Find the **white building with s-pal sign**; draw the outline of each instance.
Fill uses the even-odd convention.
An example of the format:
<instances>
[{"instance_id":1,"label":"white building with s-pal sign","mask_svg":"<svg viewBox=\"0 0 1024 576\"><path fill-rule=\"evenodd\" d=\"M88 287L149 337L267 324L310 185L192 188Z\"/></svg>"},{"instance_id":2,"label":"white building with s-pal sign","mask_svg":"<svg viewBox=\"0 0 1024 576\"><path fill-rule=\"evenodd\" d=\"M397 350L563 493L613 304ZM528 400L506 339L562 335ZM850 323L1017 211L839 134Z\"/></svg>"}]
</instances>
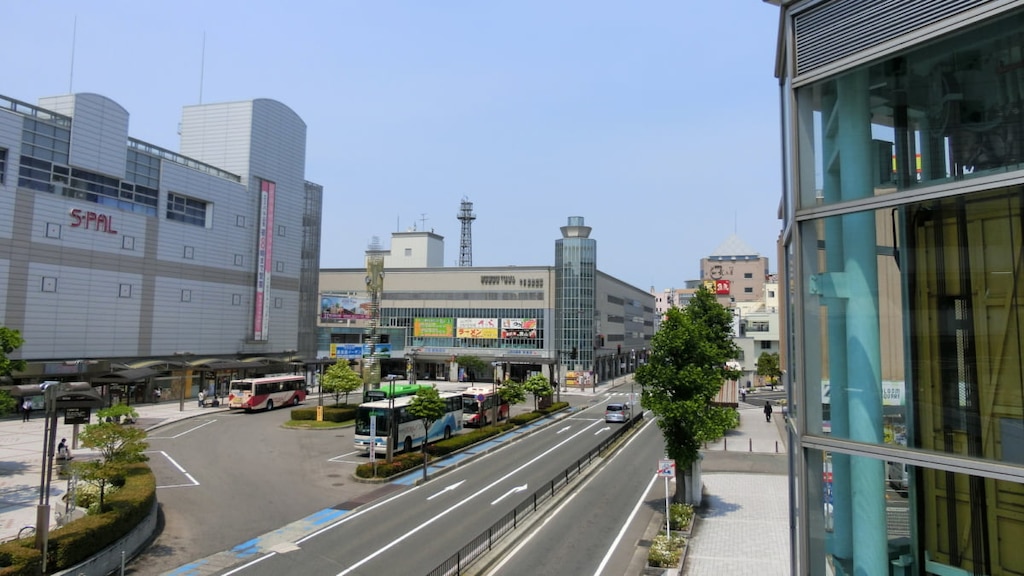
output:
<instances>
[{"instance_id":1,"label":"white building with s-pal sign","mask_svg":"<svg viewBox=\"0 0 1024 576\"><path fill-rule=\"evenodd\" d=\"M134 369L129 382L142 385L169 368L186 366L233 375L244 371L257 372L276 358L314 357L322 187L304 180L306 125L287 105L268 99L185 106L180 122L180 153L129 136L129 112L111 99L91 92L41 98L35 105L0 95L0 323L21 333L25 344L11 355L28 363L25 371L13 374L17 381L39 381L50 378L102 376L112 383L123 370Z\"/></svg>"}]
</instances>

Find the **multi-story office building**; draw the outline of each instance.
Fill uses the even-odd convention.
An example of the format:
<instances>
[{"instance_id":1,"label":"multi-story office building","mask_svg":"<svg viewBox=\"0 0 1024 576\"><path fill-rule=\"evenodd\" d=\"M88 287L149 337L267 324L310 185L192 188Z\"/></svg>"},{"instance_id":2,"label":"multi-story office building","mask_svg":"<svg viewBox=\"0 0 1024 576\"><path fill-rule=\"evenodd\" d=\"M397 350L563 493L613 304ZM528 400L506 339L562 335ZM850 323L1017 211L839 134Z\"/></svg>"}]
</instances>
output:
<instances>
[{"instance_id":1,"label":"multi-story office building","mask_svg":"<svg viewBox=\"0 0 1024 576\"><path fill-rule=\"evenodd\" d=\"M582 217L570 217L555 245L555 266L473 267L443 267L443 238L431 232L412 231L393 234L389 251L375 246L367 253L368 263L377 258L383 261L383 285L378 306L379 318L371 318L375 304L369 291L367 269L323 269L320 275L321 304L319 354L359 362L369 353L371 341L385 376L390 373L441 380L509 378L521 379L538 372L562 384L601 382L632 371L647 352L654 329L654 296L597 270L597 245ZM475 356L490 365L485 374L466 374L456 359L461 356Z\"/></svg>"},{"instance_id":2,"label":"multi-story office building","mask_svg":"<svg viewBox=\"0 0 1024 576\"><path fill-rule=\"evenodd\" d=\"M205 378L218 379L278 361L314 357L321 187L304 180L306 125L287 106L269 99L185 107L180 126L181 153L164 149L129 136L129 113L114 101L96 94L74 94L41 99L37 106L0 96L0 297L0 323L21 332L25 342L12 356L28 361L27 369L13 376L21 382L68 378L114 383L135 382L137 397L147 397L154 381L176 367L195 370Z\"/></svg>"},{"instance_id":3,"label":"multi-story office building","mask_svg":"<svg viewBox=\"0 0 1024 576\"><path fill-rule=\"evenodd\" d=\"M1024 47L1024 1L942 0L867 3L856 0L783 1L776 72L780 76L784 149L782 267L790 409L794 574L971 574L1004 575L1024 573L1024 399Z\"/></svg>"}]
</instances>

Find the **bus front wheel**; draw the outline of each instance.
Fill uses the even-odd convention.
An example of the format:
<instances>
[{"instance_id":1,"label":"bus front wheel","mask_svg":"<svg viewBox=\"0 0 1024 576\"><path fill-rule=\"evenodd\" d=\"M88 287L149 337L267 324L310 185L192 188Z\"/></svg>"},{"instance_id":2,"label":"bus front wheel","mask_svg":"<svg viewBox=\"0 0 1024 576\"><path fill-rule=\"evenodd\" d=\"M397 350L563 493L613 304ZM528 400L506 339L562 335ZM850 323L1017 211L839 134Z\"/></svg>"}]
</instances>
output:
<instances>
[{"instance_id":1,"label":"bus front wheel","mask_svg":"<svg viewBox=\"0 0 1024 576\"><path fill-rule=\"evenodd\" d=\"M412 451L413 446L413 442L411 438L412 437L406 437L405 441L404 442L404 451L408 453Z\"/></svg>"},{"instance_id":2,"label":"bus front wheel","mask_svg":"<svg viewBox=\"0 0 1024 576\"><path fill-rule=\"evenodd\" d=\"M295 395L293 398L292 402L293 406L297 406L300 404L300 400L298 395Z\"/></svg>"},{"instance_id":3,"label":"bus front wheel","mask_svg":"<svg viewBox=\"0 0 1024 576\"><path fill-rule=\"evenodd\" d=\"M268 411L272 411L274 407L274 405L272 400L268 400L267 403L266 410Z\"/></svg>"}]
</instances>

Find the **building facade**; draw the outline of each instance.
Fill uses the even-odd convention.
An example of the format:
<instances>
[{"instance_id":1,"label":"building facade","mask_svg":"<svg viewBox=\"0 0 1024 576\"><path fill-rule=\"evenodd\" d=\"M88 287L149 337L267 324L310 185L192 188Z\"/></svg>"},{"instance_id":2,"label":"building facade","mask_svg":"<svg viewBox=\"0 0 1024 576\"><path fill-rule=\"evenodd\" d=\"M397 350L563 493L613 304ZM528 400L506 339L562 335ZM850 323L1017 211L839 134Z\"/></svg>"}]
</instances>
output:
<instances>
[{"instance_id":1,"label":"building facade","mask_svg":"<svg viewBox=\"0 0 1024 576\"><path fill-rule=\"evenodd\" d=\"M316 291L319 263L321 186L304 180L306 125L287 106L269 99L185 107L180 125L181 153L172 151L129 137L129 113L114 101L100 95L83 93L41 99L37 106L0 96L0 287L0 324L20 331L26 342L11 357L27 360L28 369L13 376L21 383L63 378L140 384L140 397L152 392L153 380L182 369L215 378L315 354Z\"/></svg>"},{"instance_id":2,"label":"building facade","mask_svg":"<svg viewBox=\"0 0 1024 576\"><path fill-rule=\"evenodd\" d=\"M781 88L784 181L781 276L790 413L794 574L971 574L1004 575L1024 573L1024 424L1024 151L1024 1L931 0L877 3L817 0L782 2L777 72Z\"/></svg>"},{"instance_id":3,"label":"building facade","mask_svg":"<svg viewBox=\"0 0 1024 576\"><path fill-rule=\"evenodd\" d=\"M523 379L537 372L560 384L581 385L609 380L633 369L649 347L654 325L654 298L650 294L599 271L596 266L596 244L582 218L572 217L556 242L556 266L473 267L444 267L440 266L394 267L407 252L418 263L443 262L443 239L435 234L414 231L394 233L389 251L378 247L367 251L367 261L383 261L383 280L377 320L372 317L373 301L367 289L367 269L321 269L318 355L350 361L354 366L366 364L371 342L382 374L395 374L412 379L463 380ZM489 366L483 374L469 373L457 362L460 356L476 356Z\"/></svg>"}]
</instances>

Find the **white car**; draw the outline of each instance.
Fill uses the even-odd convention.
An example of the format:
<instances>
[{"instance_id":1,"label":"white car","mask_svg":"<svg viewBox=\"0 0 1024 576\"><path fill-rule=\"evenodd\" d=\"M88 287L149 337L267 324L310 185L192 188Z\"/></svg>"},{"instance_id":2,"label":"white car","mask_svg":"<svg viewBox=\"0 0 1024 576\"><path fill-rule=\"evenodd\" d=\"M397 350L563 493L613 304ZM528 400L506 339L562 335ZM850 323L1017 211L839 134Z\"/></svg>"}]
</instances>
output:
<instances>
[{"instance_id":1,"label":"white car","mask_svg":"<svg viewBox=\"0 0 1024 576\"><path fill-rule=\"evenodd\" d=\"M605 417L605 422L614 422L623 423L628 421L631 417L631 410L629 405L624 403L611 403L606 406Z\"/></svg>"}]
</instances>

